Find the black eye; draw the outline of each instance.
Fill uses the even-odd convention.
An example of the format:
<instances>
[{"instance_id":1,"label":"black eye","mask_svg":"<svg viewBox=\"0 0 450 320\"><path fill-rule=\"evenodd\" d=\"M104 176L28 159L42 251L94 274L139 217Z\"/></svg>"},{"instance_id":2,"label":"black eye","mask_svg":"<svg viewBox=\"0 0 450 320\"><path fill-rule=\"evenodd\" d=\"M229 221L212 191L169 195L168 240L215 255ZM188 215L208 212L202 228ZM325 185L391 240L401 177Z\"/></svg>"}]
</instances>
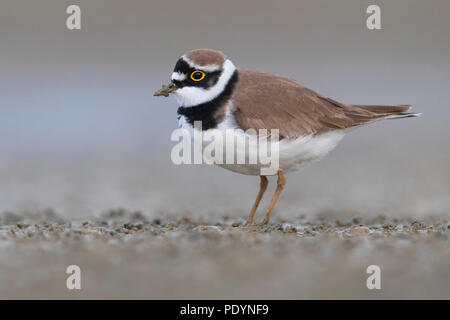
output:
<instances>
[{"instance_id":1,"label":"black eye","mask_svg":"<svg viewBox=\"0 0 450 320\"><path fill-rule=\"evenodd\" d=\"M192 71L190 78L194 81L199 81L203 80L204 76L205 78L205 73L203 71L197 70L193 72Z\"/></svg>"}]
</instances>

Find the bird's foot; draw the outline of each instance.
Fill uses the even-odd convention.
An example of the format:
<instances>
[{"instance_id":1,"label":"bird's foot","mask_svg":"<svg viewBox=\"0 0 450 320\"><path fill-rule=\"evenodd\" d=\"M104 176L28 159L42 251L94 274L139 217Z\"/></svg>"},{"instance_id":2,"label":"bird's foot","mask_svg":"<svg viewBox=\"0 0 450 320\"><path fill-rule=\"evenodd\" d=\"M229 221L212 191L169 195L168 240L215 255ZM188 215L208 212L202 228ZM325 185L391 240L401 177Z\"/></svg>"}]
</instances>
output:
<instances>
[{"instance_id":1,"label":"bird's foot","mask_svg":"<svg viewBox=\"0 0 450 320\"><path fill-rule=\"evenodd\" d=\"M249 220L247 220L243 226L246 227L250 227L255 225L255 224L252 219L251 221Z\"/></svg>"}]
</instances>

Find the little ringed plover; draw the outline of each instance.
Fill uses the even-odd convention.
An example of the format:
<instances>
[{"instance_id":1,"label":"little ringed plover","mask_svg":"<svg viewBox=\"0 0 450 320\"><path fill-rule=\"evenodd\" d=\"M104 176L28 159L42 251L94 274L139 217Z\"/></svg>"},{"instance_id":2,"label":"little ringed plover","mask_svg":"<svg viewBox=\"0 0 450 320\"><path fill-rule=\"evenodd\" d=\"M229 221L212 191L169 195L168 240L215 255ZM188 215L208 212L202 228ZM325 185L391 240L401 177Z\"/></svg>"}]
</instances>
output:
<instances>
[{"instance_id":1,"label":"little ringed plover","mask_svg":"<svg viewBox=\"0 0 450 320\"><path fill-rule=\"evenodd\" d=\"M344 104L324 96L290 79L267 73L237 68L222 52L208 49L198 49L187 52L177 61L168 86L164 86L153 95L158 96L167 96L174 94L179 106L177 113L180 127L193 131L195 121L201 121L203 132L210 130L241 129L245 132L249 129L253 129L257 132L261 129L273 130L278 129L279 170L275 173L278 177L276 190L262 223L268 223L272 211L286 183L285 173L297 170L303 165L320 159L333 149L350 129L381 120L415 117L420 114L406 112L411 109L411 105L356 105ZM220 165L227 169L243 174L260 176L260 189L246 223L252 224L258 206L268 185L268 178L260 172L261 165L235 164Z\"/></svg>"}]
</instances>

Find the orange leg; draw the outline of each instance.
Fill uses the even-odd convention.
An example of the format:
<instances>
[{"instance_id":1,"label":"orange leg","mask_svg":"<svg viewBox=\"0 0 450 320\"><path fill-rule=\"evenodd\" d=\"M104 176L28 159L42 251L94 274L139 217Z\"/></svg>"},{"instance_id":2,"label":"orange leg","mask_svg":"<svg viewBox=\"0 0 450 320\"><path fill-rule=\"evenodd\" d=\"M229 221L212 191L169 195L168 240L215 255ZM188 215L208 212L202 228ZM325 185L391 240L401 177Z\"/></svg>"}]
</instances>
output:
<instances>
[{"instance_id":1,"label":"orange leg","mask_svg":"<svg viewBox=\"0 0 450 320\"><path fill-rule=\"evenodd\" d=\"M266 213L265 217L263 221L263 224L267 224L269 222L272 211L275 206L282 191L286 183L286 179L282 171L278 171L278 174L277 187L268 209Z\"/></svg>"},{"instance_id":2,"label":"orange leg","mask_svg":"<svg viewBox=\"0 0 450 320\"><path fill-rule=\"evenodd\" d=\"M258 207L259 204L267 188L268 184L268 180L266 176L260 176L260 189L257 196L255 201L248 218L246 224L247 225L249 225L253 223L254 216Z\"/></svg>"}]
</instances>

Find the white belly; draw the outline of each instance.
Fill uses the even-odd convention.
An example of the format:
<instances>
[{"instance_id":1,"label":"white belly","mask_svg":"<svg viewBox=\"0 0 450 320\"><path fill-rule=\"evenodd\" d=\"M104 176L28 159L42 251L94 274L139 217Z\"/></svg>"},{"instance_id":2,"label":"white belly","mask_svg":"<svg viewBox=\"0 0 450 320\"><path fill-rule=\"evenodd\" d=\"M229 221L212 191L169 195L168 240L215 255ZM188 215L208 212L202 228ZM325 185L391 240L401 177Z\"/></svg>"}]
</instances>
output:
<instances>
[{"instance_id":1,"label":"white belly","mask_svg":"<svg viewBox=\"0 0 450 320\"><path fill-rule=\"evenodd\" d=\"M316 137L310 136L306 136L295 139L288 140L284 139L278 143L279 157L279 169L286 173L296 171L306 164L317 161L324 157L327 153L334 149L345 134L344 132L332 132ZM260 164L255 165L241 164L236 164L230 165L224 164L220 166L226 169L243 174L252 175L261 175L260 171L263 166Z\"/></svg>"},{"instance_id":2,"label":"white belly","mask_svg":"<svg viewBox=\"0 0 450 320\"><path fill-rule=\"evenodd\" d=\"M286 139L276 142L270 142L277 144L278 155L278 168L286 173L298 170L306 164L319 160L336 147L339 142L345 135L345 131L341 130L323 134L319 136L308 135L294 139ZM256 164L250 164L250 154L258 153L257 144L248 142L259 138L253 135L249 135L242 131L234 130L234 139L239 142L235 144L232 151L236 158L246 159L244 163L230 162L224 161L224 163L214 163L224 168L238 173L250 175L261 175L261 168L269 166L258 161ZM236 126L228 115L219 125L217 129L212 129L203 131L202 135L220 134L224 137L227 129L235 129ZM194 128L181 117L179 123L180 127L189 131L191 136L194 137ZM227 149L223 147L223 157L226 158L227 154ZM208 145L208 141L203 143L204 148ZM209 162L214 162L210 158ZM263 174L267 176L272 174Z\"/></svg>"}]
</instances>

